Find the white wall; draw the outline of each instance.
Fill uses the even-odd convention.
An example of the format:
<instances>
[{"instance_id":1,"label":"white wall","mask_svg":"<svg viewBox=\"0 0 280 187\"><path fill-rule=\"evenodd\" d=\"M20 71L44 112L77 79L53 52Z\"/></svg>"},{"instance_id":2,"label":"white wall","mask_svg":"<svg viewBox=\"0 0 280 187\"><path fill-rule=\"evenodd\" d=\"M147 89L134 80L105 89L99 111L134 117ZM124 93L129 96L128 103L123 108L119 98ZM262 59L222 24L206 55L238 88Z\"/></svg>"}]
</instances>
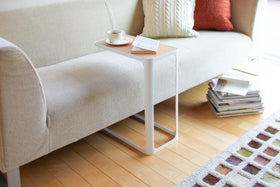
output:
<instances>
[{"instance_id":1,"label":"white wall","mask_svg":"<svg viewBox=\"0 0 280 187\"><path fill-rule=\"evenodd\" d=\"M10 10L14 9L30 7L44 5L54 3L58 3L68 1L76 1L74 0L0 0L0 11Z\"/></svg>"}]
</instances>

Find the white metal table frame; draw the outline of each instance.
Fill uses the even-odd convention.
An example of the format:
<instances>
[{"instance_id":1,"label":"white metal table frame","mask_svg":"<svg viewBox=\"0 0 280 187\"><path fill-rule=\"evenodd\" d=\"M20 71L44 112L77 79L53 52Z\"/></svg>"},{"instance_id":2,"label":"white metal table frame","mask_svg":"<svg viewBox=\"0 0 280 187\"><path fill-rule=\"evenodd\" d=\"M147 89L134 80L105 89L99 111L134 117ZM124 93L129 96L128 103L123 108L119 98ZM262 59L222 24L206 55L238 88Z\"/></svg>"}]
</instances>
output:
<instances>
[{"instance_id":1,"label":"white metal table frame","mask_svg":"<svg viewBox=\"0 0 280 187\"><path fill-rule=\"evenodd\" d=\"M145 113L145 118L138 114L134 115L135 117L140 119L145 122L145 147L143 148L139 146L125 138L108 128L103 129L111 135L117 138L136 149L141 152L147 155L151 155L159 151L178 140L178 51L176 48L161 44L160 43L159 50L163 47L167 47L171 50L164 51L157 55L137 54L132 54L130 53L132 46L131 44L124 46L111 46L105 43L105 40L102 40L95 43L97 46L106 50L112 51L119 54L141 61L144 67L145 89L145 109L144 107ZM154 112L153 89L153 67L154 61L155 61L166 57L170 55L175 55L176 58L175 63L175 115L175 129L176 130L172 131L167 128L155 123L154 120ZM155 148L154 139L154 129L155 127L173 136L173 138L159 147ZM127 36L133 39L135 37Z\"/></svg>"}]
</instances>

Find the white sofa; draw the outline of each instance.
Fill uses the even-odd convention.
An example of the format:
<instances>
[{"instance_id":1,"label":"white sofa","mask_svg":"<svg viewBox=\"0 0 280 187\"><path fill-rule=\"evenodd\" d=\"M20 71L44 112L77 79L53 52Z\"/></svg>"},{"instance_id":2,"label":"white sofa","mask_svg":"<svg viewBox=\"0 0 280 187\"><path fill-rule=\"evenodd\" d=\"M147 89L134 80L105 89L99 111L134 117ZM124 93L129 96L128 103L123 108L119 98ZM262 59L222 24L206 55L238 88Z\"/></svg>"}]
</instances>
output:
<instances>
[{"instance_id":1,"label":"white sofa","mask_svg":"<svg viewBox=\"0 0 280 187\"><path fill-rule=\"evenodd\" d=\"M5 0L1 0L0 5L0 150L0 171L8 173L8 177L18 173L18 167L102 129L143 110L143 65L135 60L106 51L101 51L95 45L95 41L106 38L106 32L110 27L109 16L103 0ZM163 43L177 47L179 51L179 93L183 92L228 70L238 64L254 58L255 44L255 38L260 0L232 0L232 22L235 30L230 32L208 31L199 31L200 36L196 38L175 38L161 39ZM118 28L123 28L128 34L136 35L141 33L144 22L144 18L141 0L109 0ZM171 78L174 74L168 69L172 68L172 63L167 60L155 65L156 87L157 92L155 96L156 104L174 96Z\"/></svg>"}]
</instances>

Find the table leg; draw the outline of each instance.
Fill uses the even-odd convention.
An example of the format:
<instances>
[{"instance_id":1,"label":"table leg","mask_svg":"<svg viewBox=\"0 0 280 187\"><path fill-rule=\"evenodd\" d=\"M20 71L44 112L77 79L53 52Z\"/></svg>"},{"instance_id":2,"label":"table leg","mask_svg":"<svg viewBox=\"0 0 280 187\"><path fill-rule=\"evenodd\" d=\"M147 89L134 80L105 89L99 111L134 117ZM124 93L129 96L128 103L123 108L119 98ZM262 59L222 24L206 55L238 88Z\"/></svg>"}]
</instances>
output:
<instances>
[{"instance_id":1,"label":"table leg","mask_svg":"<svg viewBox=\"0 0 280 187\"><path fill-rule=\"evenodd\" d=\"M145 80L145 125L145 153L149 155L154 154L154 112L153 93L153 61L149 62L145 62L144 64Z\"/></svg>"},{"instance_id":2,"label":"table leg","mask_svg":"<svg viewBox=\"0 0 280 187\"><path fill-rule=\"evenodd\" d=\"M139 119L145 123L145 146L146 147L142 148L130 141L116 133L108 128L106 128L103 130L110 134L126 143L134 148L147 155L151 155L159 151L178 140L178 52L176 52L176 59L175 66L176 70L175 75L176 73L175 80L175 112L176 118L175 131L172 131L158 124L154 123L154 105L153 96L154 92L153 77L153 66L154 62L152 61L148 61L143 62L144 67L145 91L145 97L144 95L145 101L145 117L143 117L138 114L134 115L137 119ZM169 134L174 136L175 137L164 144L156 148L155 149L154 138L154 129L155 127Z\"/></svg>"},{"instance_id":3,"label":"table leg","mask_svg":"<svg viewBox=\"0 0 280 187\"><path fill-rule=\"evenodd\" d=\"M175 84L175 116L176 120L175 124L176 122L175 131L175 136L174 134L176 141L178 138L178 121L179 105L178 107L179 103L179 98L178 94L179 86L179 59L178 60L179 56L178 51L177 49L176 54L175 71L176 71L175 82L176 86Z\"/></svg>"}]
</instances>

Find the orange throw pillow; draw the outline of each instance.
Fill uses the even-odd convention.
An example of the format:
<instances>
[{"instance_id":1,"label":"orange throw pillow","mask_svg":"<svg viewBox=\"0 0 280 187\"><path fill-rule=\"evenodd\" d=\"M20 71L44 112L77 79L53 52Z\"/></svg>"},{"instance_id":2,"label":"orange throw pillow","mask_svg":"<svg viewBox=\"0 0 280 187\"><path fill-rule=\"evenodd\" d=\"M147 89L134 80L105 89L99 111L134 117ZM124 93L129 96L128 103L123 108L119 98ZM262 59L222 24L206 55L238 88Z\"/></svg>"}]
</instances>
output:
<instances>
[{"instance_id":1,"label":"orange throw pillow","mask_svg":"<svg viewBox=\"0 0 280 187\"><path fill-rule=\"evenodd\" d=\"M231 13L230 0L196 0L196 2L194 14L194 29L197 30L205 30L214 29L218 30L225 31L233 30L233 26L230 20L231 16Z\"/></svg>"}]
</instances>

